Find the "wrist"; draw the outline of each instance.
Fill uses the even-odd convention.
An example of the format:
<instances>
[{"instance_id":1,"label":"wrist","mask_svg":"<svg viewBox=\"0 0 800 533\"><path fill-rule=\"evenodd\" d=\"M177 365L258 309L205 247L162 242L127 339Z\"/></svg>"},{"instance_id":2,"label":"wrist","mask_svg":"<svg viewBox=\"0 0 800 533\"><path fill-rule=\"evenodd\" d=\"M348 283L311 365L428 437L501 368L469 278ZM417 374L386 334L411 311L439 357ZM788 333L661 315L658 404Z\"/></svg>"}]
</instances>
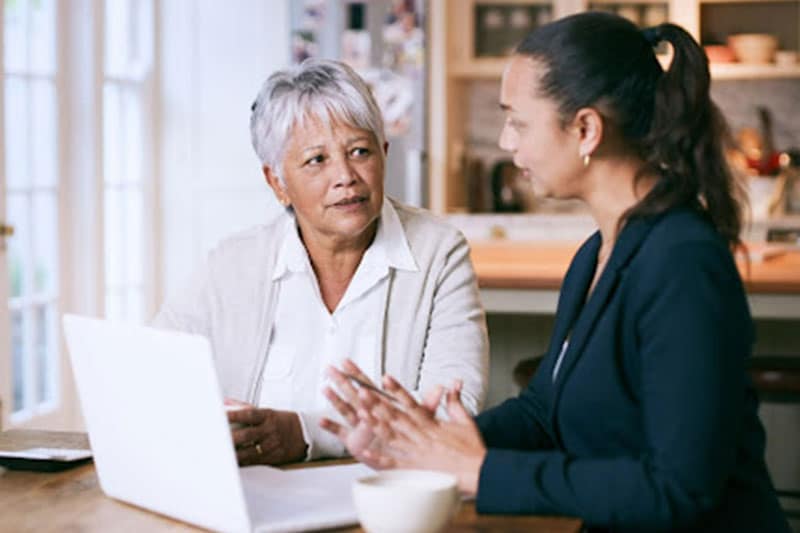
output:
<instances>
[{"instance_id":1,"label":"wrist","mask_svg":"<svg viewBox=\"0 0 800 533\"><path fill-rule=\"evenodd\" d=\"M465 494L469 496L476 496L478 489L481 469L487 453L487 451L484 447L480 452L473 456L466 466L464 473L461 477L459 485L460 490Z\"/></svg>"},{"instance_id":2,"label":"wrist","mask_svg":"<svg viewBox=\"0 0 800 533\"><path fill-rule=\"evenodd\" d=\"M284 447L285 453L285 462L293 462L305 459L308 446L304 438L301 424L299 416L296 412L285 411L280 414L283 421L281 434L285 437L285 443Z\"/></svg>"}]
</instances>

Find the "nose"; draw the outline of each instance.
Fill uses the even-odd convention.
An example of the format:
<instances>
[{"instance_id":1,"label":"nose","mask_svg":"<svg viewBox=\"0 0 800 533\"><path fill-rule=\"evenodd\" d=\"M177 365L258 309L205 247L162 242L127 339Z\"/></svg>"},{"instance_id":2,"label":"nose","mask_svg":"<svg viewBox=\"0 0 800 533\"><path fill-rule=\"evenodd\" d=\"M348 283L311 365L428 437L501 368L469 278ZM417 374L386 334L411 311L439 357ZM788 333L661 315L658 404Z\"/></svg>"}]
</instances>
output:
<instances>
[{"instance_id":1,"label":"nose","mask_svg":"<svg viewBox=\"0 0 800 533\"><path fill-rule=\"evenodd\" d=\"M499 137L498 142L498 146L503 150L509 152L515 152L517 147L516 136L515 132L510 128L508 124L504 124Z\"/></svg>"},{"instance_id":2,"label":"nose","mask_svg":"<svg viewBox=\"0 0 800 533\"><path fill-rule=\"evenodd\" d=\"M350 161L346 157L341 159L336 168L336 177L334 185L336 187L344 187L351 186L356 183L358 179L358 175Z\"/></svg>"}]
</instances>

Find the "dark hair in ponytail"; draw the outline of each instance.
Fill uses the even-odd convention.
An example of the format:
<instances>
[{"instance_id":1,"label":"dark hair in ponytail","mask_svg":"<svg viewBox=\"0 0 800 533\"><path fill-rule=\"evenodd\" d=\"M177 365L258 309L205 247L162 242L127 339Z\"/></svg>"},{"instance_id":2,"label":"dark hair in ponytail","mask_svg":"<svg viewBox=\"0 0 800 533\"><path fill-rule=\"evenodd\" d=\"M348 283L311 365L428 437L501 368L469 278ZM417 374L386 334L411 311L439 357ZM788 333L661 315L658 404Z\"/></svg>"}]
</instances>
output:
<instances>
[{"instance_id":1,"label":"dark hair in ponytail","mask_svg":"<svg viewBox=\"0 0 800 533\"><path fill-rule=\"evenodd\" d=\"M532 31L517 48L516 53L534 58L547 68L539 81L539 92L557 102L565 125L580 108L593 107L618 127L623 137L644 163L636 179L649 175L660 176L657 184L644 198L625 213L620 224L633 218L655 216L675 206L687 206L705 214L732 249L741 244L739 235L742 225L743 189L727 165L723 149L730 136L725 121L709 94L710 76L706 54L687 32L675 24L666 24L640 31L634 24L619 16L600 12L587 12L560 19ZM669 41L675 53L668 71L662 70L652 48L661 41Z\"/></svg>"}]
</instances>

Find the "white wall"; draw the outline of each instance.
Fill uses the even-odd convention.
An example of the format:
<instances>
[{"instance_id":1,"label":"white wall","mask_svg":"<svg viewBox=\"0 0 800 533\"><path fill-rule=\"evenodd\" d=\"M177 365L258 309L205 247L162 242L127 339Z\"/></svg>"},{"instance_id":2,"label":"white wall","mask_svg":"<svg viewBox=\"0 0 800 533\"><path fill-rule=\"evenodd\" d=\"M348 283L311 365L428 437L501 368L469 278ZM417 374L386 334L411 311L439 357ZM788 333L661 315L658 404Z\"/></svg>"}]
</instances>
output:
<instances>
[{"instance_id":1,"label":"white wall","mask_svg":"<svg viewBox=\"0 0 800 533\"><path fill-rule=\"evenodd\" d=\"M203 258L206 250L222 237L239 229L267 221L280 211L260 172L260 166L250 144L249 133L250 106L261 84L273 70L286 66L289 61L289 8L287 0L237 0L231 3L212 0L171 0L160 3L161 51L159 71L161 92L159 173L162 186L160 191L162 234L158 290L162 297L181 286Z\"/></svg>"}]
</instances>

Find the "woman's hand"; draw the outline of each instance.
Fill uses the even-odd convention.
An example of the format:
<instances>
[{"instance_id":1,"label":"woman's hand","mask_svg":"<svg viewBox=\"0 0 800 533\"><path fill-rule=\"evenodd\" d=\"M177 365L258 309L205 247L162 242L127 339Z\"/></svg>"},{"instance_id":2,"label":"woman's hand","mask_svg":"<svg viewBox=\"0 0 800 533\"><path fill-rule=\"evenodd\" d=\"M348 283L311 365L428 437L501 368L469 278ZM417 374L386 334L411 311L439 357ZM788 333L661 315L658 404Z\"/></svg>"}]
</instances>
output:
<instances>
[{"instance_id":1,"label":"woman's hand","mask_svg":"<svg viewBox=\"0 0 800 533\"><path fill-rule=\"evenodd\" d=\"M365 383L374 386L371 380L360 369L357 365L347 358L343 363L341 371L333 367L328 368L328 375L333 381L340 392L341 396L330 387L326 387L324 394L336 410L347 423L342 424L324 417L320 422L321 427L336 435L353 457L373 468L381 468L381 464L372 461L365 453L368 449L378 453L382 444L373 432L371 426L365 421L361 421L357 415L357 411L364 408L359 398L358 391L347 375L353 376ZM422 404L432 419L441 398L442 389L438 387Z\"/></svg>"},{"instance_id":2,"label":"woman's hand","mask_svg":"<svg viewBox=\"0 0 800 533\"><path fill-rule=\"evenodd\" d=\"M226 405L235 405L239 408L227 412L229 424L240 425L231 431L236 451L238 463L242 466L258 464L280 464L305 459L307 445L304 440L298 415L293 412L260 408L226 399Z\"/></svg>"},{"instance_id":3,"label":"woman's hand","mask_svg":"<svg viewBox=\"0 0 800 533\"><path fill-rule=\"evenodd\" d=\"M391 377L385 376L384 389L400 401L398 405L367 389L359 390L359 397L363 408L357 412L360 423L366 423L385 444L379 449L369 449L362 452L367 460L384 468L416 468L449 472L457 477L461 491L470 495L476 494L481 466L487 453L478 429L470 414L466 411L460 400L461 382L457 381L446 395L446 403L449 420L438 420L430 415L429 407L420 404Z\"/></svg>"}]
</instances>

